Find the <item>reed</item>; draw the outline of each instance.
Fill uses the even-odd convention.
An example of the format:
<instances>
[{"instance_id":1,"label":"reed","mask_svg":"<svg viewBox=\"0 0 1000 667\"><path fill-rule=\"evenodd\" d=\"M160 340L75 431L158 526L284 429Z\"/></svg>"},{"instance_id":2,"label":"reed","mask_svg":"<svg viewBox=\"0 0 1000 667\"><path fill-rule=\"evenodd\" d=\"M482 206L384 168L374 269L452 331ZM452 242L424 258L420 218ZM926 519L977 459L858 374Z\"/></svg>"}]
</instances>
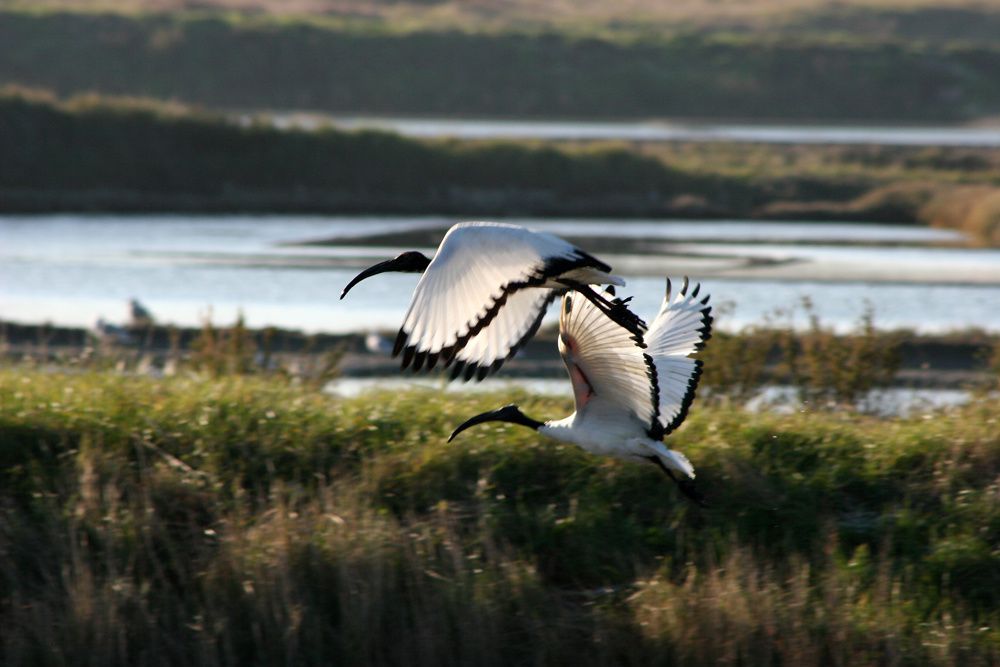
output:
<instances>
[{"instance_id":1,"label":"reed","mask_svg":"<svg viewBox=\"0 0 1000 667\"><path fill-rule=\"evenodd\" d=\"M530 414L555 417L570 409L566 402L515 395L458 396L419 391L337 399L277 377L183 375L159 380L104 372L64 372L0 369L0 659L6 664L470 664L522 664L526 662L739 664L993 664L1000 656L1000 562L991 546L1000 538L995 483L1000 467L996 401L984 399L961 411L924 418L882 420L858 415L758 414L699 404L670 443L691 457L711 506L705 511L688 504L653 467L599 459L508 428L472 430L460 443L446 444L447 432L469 414L515 399Z\"/></svg>"}]
</instances>

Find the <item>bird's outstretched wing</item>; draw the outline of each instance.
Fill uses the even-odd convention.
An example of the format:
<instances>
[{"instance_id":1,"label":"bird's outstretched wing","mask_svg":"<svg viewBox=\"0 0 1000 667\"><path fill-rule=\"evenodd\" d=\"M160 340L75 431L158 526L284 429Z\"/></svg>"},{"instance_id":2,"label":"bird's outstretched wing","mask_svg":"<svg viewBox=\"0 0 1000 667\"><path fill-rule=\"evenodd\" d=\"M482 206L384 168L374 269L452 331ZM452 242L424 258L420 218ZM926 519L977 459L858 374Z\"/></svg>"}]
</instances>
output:
<instances>
[{"instance_id":1,"label":"bird's outstretched wing","mask_svg":"<svg viewBox=\"0 0 1000 667\"><path fill-rule=\"evenodd\" d=\"M561 311L559 348L571 378L578 412L584 412L592 399L630 413L647 427L647 434L657 441L681 424L694 397L701 370L701 362L688 356L701 348L710 336L712 318L707 296L698 300L699 285L689 292L687 279L677 295L672 295L669 280L665 299L657 316L644 336L637 337L605 317L594 305L576 293L568 293L563 298Z\"/></svg>"},{"instance_id":2,"label":"bird's outstretched wing","mask_svg":"<svg viewBox=\"0 0 1000 667\"><path fill-rule=\"evenodd\" d=\"M686 277L681 288L673 295L671 281L667 280L666 293L660 309L645 335L646 353L653 361L657 391L657 403L656 418L651 424L648 435L655 440L660 440L675 429L682 423L693 400L701 374L702 361L689 357L702 348L711 336L712 317L708 294L699 299L700 283L689 290L689 283Z\"/></svg>"},{"instance_id":3,"label":"bird's outstretched wing","mask_svg":"<svg viewBox=\"0 0 1000 667\"><path fill-rule=\"evenodd\" d=\"M552 278L576 269L593 269L607 274L611 267L552 234L533 232L521 227L496 223L462 223L451 228L419 281L393 350L394 355L402 354L402 368L412 366L416 370L457 362L457 374L469 379L482 379L500 367L537 329L546 308L558 291L544 285Z\"/></svg>"},{"instance_id":4,"label":"bird's outstretched wing","mask_svg":"<svg viewBox=\"0 0 1000 667\"><path fill-rule=\"evenodd\" d=\"M570 292L563 297L560 315L559 349L572 381L577 412L582 414L594 400L605 408L612 406L623 413L631 413L643 424L651 424L656 416L655 370L652 359L646 354L641 339L606 317L595 305L578 293Z\"/></svg>"},{"instance_id":5,"label":"bird's outstretched wing","mask_svg":"<svg viewBox=\"0 0 1000 667\"><path fill-rule=\"evenodd\" d=\"M500 310L492 323L470 339L468 343L455 356L449 374L452 379L461 378L467 381L471 379L481 380L499 369L505 361L511 358L538 330L549 306L563 291L546 288L535 288L517 291L511 294L504 308ZM515 341L512 346L509 341Z\"/></svg>"}]
</instances>

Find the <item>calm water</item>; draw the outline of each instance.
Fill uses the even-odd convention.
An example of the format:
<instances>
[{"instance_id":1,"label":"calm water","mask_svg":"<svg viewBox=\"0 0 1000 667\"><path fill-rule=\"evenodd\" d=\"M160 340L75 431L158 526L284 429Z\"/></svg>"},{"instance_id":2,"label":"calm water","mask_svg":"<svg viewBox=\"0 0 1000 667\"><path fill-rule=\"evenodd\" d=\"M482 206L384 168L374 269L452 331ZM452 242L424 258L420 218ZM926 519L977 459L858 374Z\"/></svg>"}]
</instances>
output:
<instances>
[{"instance_id":1,"label":"calm water","mask_svg":"<svg viewBox=\"0 0 1000 667\"><path fill-rule=\"evenodd\" d=\"M192 327L209 314L217 324L230 323L241 310L251 326L269 325L332 332L397 328L418 276L387 273L360 284L345 301L337 300L341 289L361 267L399 252L388 239L384 248L295 246L304 241L448 226L451 218L307 217L84 216L62 215L37 217L0 216L0 320L90 326L100 315L112 321L125 321L127 298L138 297L159 320ZM778 309L790 310L808 296L824 321L847 329L871 303L879 326L937 331L976 326L1000 332L1000 255L999 251L911 246L889 247L831 245L840 242L919 244L955 240L951 232L884 226L684 221L634 221L610 225L605 221L517 221L584 239L588 236L649 238L657 254L641 257L616 255L613 262L627 278L639 312L650 315L658 308L665 272L677 277L682 269L701 281L724 312L718 324L729 329L761 320ZM884 275L878 282L866 282L858 277L874 266ZM776 269L753 267L761 259L784 262Z\"/></svg>"},{"instance_id":2,"label":"calm water","mask_svg":"<svg viewBox=\"0 0 1000 667\"><path fill-rule=\"evenodd\" d=\"M352 397L373 391L398 391L418 388L455 393L507 393L518 390L537 395L572 398L572 386L563 378L498 378L482 383L446 382L440 378L404 376L391 378L359 378L343 377L329 383L324 390L337 396ZM884 388L871 391L857 406L872 414L906 416L939 411L964 405L972 399L969 391L956 389ZM806 412L815 408L799 401L795 388L787 386L771 386L763 389L747 403L747 408L753 411ZM554 419L564 415L531 415L541 419Z\"/></svg>"},{"instance_id":3,"label":"calm water","mask_svg":"<svg viewBox=\"0 0 1000 667\"><path fill-rule=\"evenodd\" d=\"M725 141L767 143L821 144L868 144L918 146L1000 147L1000 127L922 127L876 126L862 127L683 123L657 122L606 122L528 121L394 118L334 117L305 113L286 113L265 117L278 128L288 129L294 128L311 130L331 125L346 129L378 129L415 137L445 137L486 140L493 139L665 141Z\"/></svg>"}]
</instances>

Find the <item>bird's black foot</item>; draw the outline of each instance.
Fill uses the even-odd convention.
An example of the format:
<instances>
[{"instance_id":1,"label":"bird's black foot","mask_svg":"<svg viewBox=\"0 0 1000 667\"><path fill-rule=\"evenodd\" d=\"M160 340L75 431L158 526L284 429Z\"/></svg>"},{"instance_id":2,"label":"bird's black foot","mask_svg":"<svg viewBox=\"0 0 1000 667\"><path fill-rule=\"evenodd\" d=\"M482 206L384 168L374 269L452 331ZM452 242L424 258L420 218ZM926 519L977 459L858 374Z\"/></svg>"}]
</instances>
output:
<instances>
[{"instance_id":1,"label":"bird's black foot","mask_svg":"<svg viewBox=\"0 0 1000 667\"><path fill-rule=\"evenodd\" d=\"M596 291L588 285L576 285L575 289L609 317L614 322L628 331L640 342L643 335L647 329L646 323L628 308L627 304L631 297L625 299L615 298L610 300Z\"/></svg>"},{"instance_id":2,"label":"bird's black foot","mask_svg":"<svg viewBox=\"0 0 1000 667\"><path fill-rule=\"evenodd\" d=\"M674 481L681 493L700 507L704 508L708 507L705 497L696 487L692 480L685 478L678 478L673 471L668 468L658 456L648 456L647 459L656 465Z\"/></svg>"},{"instance_id":3,"label":"bird's black foot","mask_svg":"<svg viewBox=\"0 0 1000 667\"><path fill-rule=\"evenodd\" d=\"M647 326L645 322L628 308L626 304L629 299L623 300L616 298L610 302L607 310L605 311L609 318L636 336L641 336L647 331Z\"/></svg>"}]
</instances>

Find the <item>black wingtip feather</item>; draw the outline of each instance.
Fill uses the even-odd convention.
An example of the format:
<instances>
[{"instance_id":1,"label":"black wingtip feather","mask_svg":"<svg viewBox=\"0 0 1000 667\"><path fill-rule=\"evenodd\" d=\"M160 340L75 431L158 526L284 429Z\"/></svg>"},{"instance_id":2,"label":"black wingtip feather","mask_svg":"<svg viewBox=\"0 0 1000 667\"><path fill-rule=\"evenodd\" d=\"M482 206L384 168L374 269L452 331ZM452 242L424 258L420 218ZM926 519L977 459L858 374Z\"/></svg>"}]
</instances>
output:
<instances>
[{"instance_id":1,"label":"black wingtip feather","mask_svg":"<svg viewBox=\"0 0 1000 667\"><path fill-rule=\"evenodd\" d=\"M436 365L439 359L440 353L430 353L427 355L426 366L428 371L433 369Z\"/></svg>"},{"instance_id":2,"label":"black wingtip feather","mask_svg":"<svg viewBox=\"0 0 1000 667\"><path fill-rule=\"evenodd\" d=\"M412 370L415 373L419 372L423 367L427 357L427 351L420 351L415 354L413 359Z\"/></svg>"},{"instance_id":3,"label":"black wingtip feather","mask_svg":"<svg viewBox=\"0 0 1000 667\"><path fill-rule=\"evenodd\" d=\"M404 349L403 354L401 368L405 369L409 366L413 359L416 349L414 346L408 346Z\"/></svg>"},{"instance_id":4,"label":"black wingtip feather","mask_svg":"<svg viewBox=\"0 0 1000 667\"><path fill-rule=\"evenodd\" d=\"M469 364L465 370L464 375L464 382L469 382L476 373L477 369L478 368L476 364Z\"/></svg>"},{"instance_id":5,"label":"black wingtip feather","mask_svg":"<svg viewBox=\"0 0 1000 667\"><path fill-rule=\"evenodd\" d=\"M403 349L405 345L407 339L407 335L403 329L400 329L398 333L394 344L392 353L392 357L398 356Z\"/></svg>"}]
</instances>

